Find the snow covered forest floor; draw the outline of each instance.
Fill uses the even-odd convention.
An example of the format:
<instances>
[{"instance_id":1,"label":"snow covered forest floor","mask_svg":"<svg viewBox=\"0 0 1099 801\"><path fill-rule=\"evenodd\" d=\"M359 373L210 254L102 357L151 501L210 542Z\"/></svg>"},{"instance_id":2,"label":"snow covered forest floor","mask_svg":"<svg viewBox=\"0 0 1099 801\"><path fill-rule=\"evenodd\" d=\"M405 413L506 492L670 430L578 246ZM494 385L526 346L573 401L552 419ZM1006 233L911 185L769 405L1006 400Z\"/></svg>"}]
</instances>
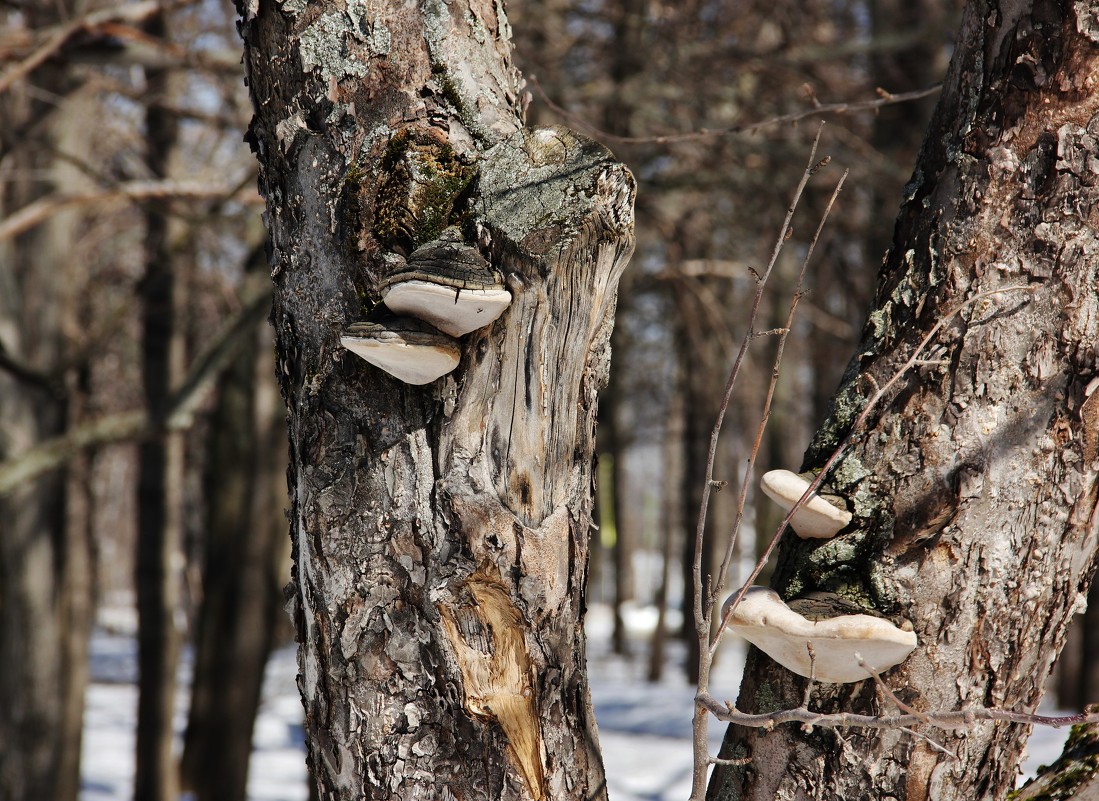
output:
<instances>
[{"instance_id":1,"label":"snow covered forest floor","mask_svg":"<svg viewBox=\"0 0 1099 801\"><path fill-rule=\"evenodd\" d=\"M633 660L616 657L609 651L611 614L607 606L595 605L588 612L589 662L593 698L605 762L610 801L683 801L689 796L691 768L691 721L693 689L683 680L681 643L669 640L669 662L662 682L650 685L644 677L653 609L633 609L627 620L632 636ZM85 719L82 801L128 801L132 795L134 732L136 709L136 640L128 614L107 615L92 637L92 682L88 692ZM250 801L306 801L307 795L302 710L295 681L296 663L292 645L278 650L268 663L262 704L256 723L249 787ZM712 687L715 696L736 699L744 653L742 643L731 638L722 646ZM1040 764L1051 764L1060 752L1067 731L1041 727L1032 736L1022 771L1031 776ZM177 709L177 730L182 734L186 718L186 689L191 671L186 659L181 668L181 697ZM725 726L711 725L711 745L716 753Z\"/></svg>"}]
</instances>

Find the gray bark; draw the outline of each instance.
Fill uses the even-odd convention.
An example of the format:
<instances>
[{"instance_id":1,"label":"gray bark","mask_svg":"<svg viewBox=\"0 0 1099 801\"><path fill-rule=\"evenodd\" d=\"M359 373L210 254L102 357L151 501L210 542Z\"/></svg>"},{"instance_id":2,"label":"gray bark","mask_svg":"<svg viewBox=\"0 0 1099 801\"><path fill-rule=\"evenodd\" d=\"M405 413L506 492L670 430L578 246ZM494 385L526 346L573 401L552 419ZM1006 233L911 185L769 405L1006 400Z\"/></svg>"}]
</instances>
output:
<instances>
[{"instance_id":1,"label":"gray bark","mask_svg":"<svg viewBox=\"0 0 1099 801\"><path fill-rule=\"evenodd\" d=\"M518 77L509 62L508 24L500 6L426 0L417 7L268 3L243 8L246 61L256 113L251 135L259 157L273 248L274 322L282 390L289 411L291 523L302 692L312 769L323 798L601 798L605 791L584 669L582 598L590 522L596 393L606 380L609 337L618 278L632 248L632 177L606 150L563 129L522 129ZM465 337L458 371L425 387L406 386L341 349L338 334L377 301L385 251L406 254L445 224L456 224L504 274L514 302L497 323Z\"/></svg>"},{"instance_id":2,"label":"gray bark","mask_svg":"<svg viewBox=\"0 0 1099 801\"><path fill-rule=\"evenodd\" d=\"M898 220L896 236L857 355L807 456L806 468L823 464L877 385L884 385L926 332L951 309L983 292L1023 285L1030 289L990 296L963 308L933 340L928 362L904 378L858 436L825 484L848 499L856 518L850 530L830 543L785 542L773 584L787 598L812 589L837 590L858 603L911 620L921 644L907 662L886 676L895 693L914 709L961 709L974 704L1033 711L1072 617L1087 592L1096 556L1096 472L1099 455L1099 397L1093 392L1099 327L1096 151L1099 134L1099 20L1089 3L1065 2L970 3L947 80ZM901 731L811 731L786 726L769 733L730 728L721 754L751 760L747 767L717 767L708 796L713 799L891 798L940 800L1001 798L1014 783L1017 758L1029 731L1026 726L985 723L954 734L920 727L958 757L955 761ZM748 712L798 706L805 684L756 653L750 658L738 706ZM890 708L881 691L871 682L817 687L811 704L816 709L868 712Z\"/></svg>"}]
</instances>

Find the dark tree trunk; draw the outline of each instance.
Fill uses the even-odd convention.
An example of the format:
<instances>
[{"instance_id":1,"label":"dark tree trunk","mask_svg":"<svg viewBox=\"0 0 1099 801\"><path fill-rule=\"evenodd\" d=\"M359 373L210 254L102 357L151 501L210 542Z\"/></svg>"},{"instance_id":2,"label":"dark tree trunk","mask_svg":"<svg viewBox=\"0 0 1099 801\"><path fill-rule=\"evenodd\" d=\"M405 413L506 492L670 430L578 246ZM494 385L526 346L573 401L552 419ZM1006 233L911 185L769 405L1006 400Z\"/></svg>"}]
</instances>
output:
<instances>
[{"instance_id":1,"label":"dark tree trunk","mask_svg":"<svg viewBox=\"0 0 1099 801\"><path fill-rule=\"evenodd\" d=\"M402 3L344 10L335 4L241 3L248 72L256 113L250 136L259 155L273 248L274 320L283 395L289 409L291 514L302 692L313 773L323 798L602 798L606 791L584 671L583 590L590 524L596 394L606 381L609 339L617 282L632 248L632 177L606 150L563 129L522 129L518 75L510 66L508 28L501 6L426 0L416 8ZM339 333L376 303L386 259L433 238L444 224L453 224L503 272L514 301L497 323L465 337L458 370L424 387L407 386L340 348Z\"/></svg>"},{"instance_id":2,"label":"dark tree trunk","mask_svg":"<svg viewBox=\"0 0 1099 801\"><path fill-rule=\"evenodd\" d=\"M268 330L266 325L242 348L220 381L218 400L211 416L205 484L207 506L201 605L196 630L196 651L190 710L181 770L185 789L191 790L198 801L245 801L254 722L260 702L263 676L282 606L280 570L286 536L284 519L262 513L263 506L271 504L267 464L283 462L265 446L273 420L270 410L262 414L260 396L273 373ZM266 260L262 246L252 258L251 280L266 281Z\"/></svg>"},{"instance_id":3,"label":"dark tree trunk","mask_svg":"<svg viewBox=\"0 0 1099 801\"><path fill-rule=\"evenodd\" d=\"M883 386L936 323L968 301L932 339L927 361L903 377L834 469L826 487L848 499L856 518L846 534L824 544L785 541L773 584L787 598L815 589L835 590L864 605L912 621L920 647L886 678L901 699L918 710L962 709L973 703L1028 711L1036 707L1070 619L1088 591L1096 554L1096 471L1099 455L1095 342L1099 340L1099 216L1094 165L1099 124L1099 21L1091 5L1065 2L970 3L943 93L901 211L894 242L857 355L805 460L808 468L822 465L877 386ZM957 760L899 730L836 732L785 727L768 732L730 727L721 753L750 763L716 768L708 796L713 799L875 798L1000 799L1014 783L1017 759L1030 729L1018 724L982 724L957 734L922 726L918 730L957 754ZM748 712L799 706L805 683L753 652L737 706ZM811 705L818 710L893 711L872 681L851 685L825 685L815 690Z\"/></svg>"},{"instance_id":4,"label":"dark tree trunk","mask_svg":"<svg viewBox=\"0 0 1099 801\"><path fill-rule=\"evenodd\" d=\"M648 664L647 679L651 682L658 682L662 679L665 662L665 648L668 634L667 620L668 598L672 566L675 560L678 543L677 533L683 531L681 494L683 482L681 478L685 411L682 397L678 392L671 396L662 447L663 461L663 483L661 497L661 527L664 533L661 543L661 575L654 602L657 608L657 622L652 636Z\"/></svg>"},{"instance_id":5,"label":"dark tree trunk","mask_svg":"<svg viewBox=\"0 0 1099 801\"><path fill-rule=\"evenodd\" d=\"M681 608L684 621L682 631L687 647L686 673L688 682L695 683L699 677L699 643L693 626L695 601L693 575L697 544L696 529L703 488L707 479L706 470L711 431L722 393L727 354L722 340L709 325L703 296L713 297L711 285L729 284L725 279L700 276L683 278L676 282L674 289L678 320L676 345L678 362L685 367L681 372L683 401L685 408L682 443L681 493L682 549L680 567L684 588ZM725 498L715 497L715 507L707 518L705 536L702 542L702 574L710 576L716 563L717 544L721 538L719 532L728 530L725 502L734 489ZM727 480L727 461L719 455L715 475L720 480Z\"/></svg>"},{"instance_id":6,"label":"dark tree trunk","mask_svg":"<svg viewBox=\"0 0 1099 801\"><path fill-rule=\"evenodd\" d=\"M181 597L178 559L182 553L183 454L185 441L180 433L167 433L142 443L139 450L138 529L135 584L139 625L138 638L139 694L137 718L134 796L138 801L175 801L178 780L173 748L173 718L181 635L177 625ZM142 371L145 403L154 419L163 417L172 391L183 376L183 337L179 320L181 277L176 269L181 263L172 248L169 209L164 201L151 201L146 213L145 272L140 288L142 308ZM148 167L157 178L166 178L179 132L175 113L165 108L171 98L171 75L168 69L149 69L146 88L152 98L146 115ZM148 23L149 34L164 38L168 28L163 12Z\"/></svg>"}]
</instances>

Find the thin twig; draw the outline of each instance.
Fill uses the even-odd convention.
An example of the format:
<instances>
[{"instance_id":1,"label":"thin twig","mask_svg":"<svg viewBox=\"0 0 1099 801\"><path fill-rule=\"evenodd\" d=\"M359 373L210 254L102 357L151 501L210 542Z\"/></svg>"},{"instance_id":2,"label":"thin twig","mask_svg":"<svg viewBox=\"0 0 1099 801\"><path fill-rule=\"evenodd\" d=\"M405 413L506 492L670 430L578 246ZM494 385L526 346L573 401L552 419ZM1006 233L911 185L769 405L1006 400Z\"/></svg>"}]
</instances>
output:
<instances>
[{"instance_id":1,"label":"thin twig","mask_svg":"<svg viewBox=\"0 0 1099 801\"><path fill-rule=\"evenodd\" d=\"M810 660L810 675L806 686L802 704L803 707L808 708L813 687L815 683L815 664L816 656L815 649L811 641L807 640L806 645Z\"/></svg>"},{"instance_id":2,"label":"thin twig","mask_svg":"<svg viewBox=\"0 0 1099 801\"><path fill-rule=\"evenodd\" d=\"M595 138L607 142L637 144L666 144L751 133L767 127L795 123L817 115L840 114L877 109L890 105L918 100L938 93L941 89L941 83L925 89L895 94L880 90L877 99L815 105L811 108L755 122L714 129L703 128L696 131L650 136L629 136L617 135L599 128L581 116L564 108L550 99L534 76L528 76L528 81L543 102L554 112Z\"/></svg>"},{"instance_id":3,"label":"thin twig","mask_svg":"<svg viewBox=\"0 0 1099 801\"><path fill-rule=\"evenodd\" d=\"M849 173L846 169L837 183L820 219L803 259L784 326L785 333L781 334L772 367L772 373L755 439L746 467L737 506L737 514L715 584L718 589L724 585L727 578L745 508L754 468L770 416L785 345L800 299L807 269L825 225ZM719 639L736 604L726 610L710 643L709 650L711 656L716 650ZM752 582L762 566L757 564L757 569L745 586ZM778 528L780 532L788 521Z\"/></svg>"},{"instance_id":4,"label":"thin twig","mask_svg":"<svg viewBox=\"0 0 1099 801\"><path fill-rule=\"evenodd\" d=\"M869 665L860 655L855 654L860 666L869 673L877 685L886 696L900 711L914 716L926 725L934 725L923 712L917 710L900 700L880 676L880 671L875 667ZM918 739L924 740L935 750L948 756L953 760L957 760L958 755L931 737L908 727L902 727L901 730Z\"/></svg>"},{"instance_id":5,"label":"thin twig","mask_svg":"<svg viewBox=\"0 0 1099 801\"><path fill-rule=\"evenodd\" d=\"M877 669L867 664L861 656L856 655L858 658L858 664L869 673L877 685L895 706L904 713L913 715L927 725L931 725L929 720L925 719L922 713L906 704L898 698L889 686L885 683Z\"/></svg>"},{"instance_id":6,"label":"thin twig","mask_svg":"<svg viewBox=\"0 0 1099 801\"><path fill-rule=\"evenodd\" d=\"M727 759L715 757L709 757L709 764L718 765L731 766L736 767L751 764L752 760L750 757L735 759Z\"/></svg>"},{"instance_id":7,"label":"thin twig","mask_svg":"<svg viewBox=\"0 0 1099 801\"><path fill-rule=\"evenodd\" d=\"M937 751L947 756L953 761L958 760L958 755L931 737L915 730L909 727L900 727L899 731L906 733L916 739L922 740L930 745L932 749Z\"/></svg>"},{"instance_id":8,"label":"thin twig","mask_svg":"<svg viewBox=\"0 0 1099 801\"><path fill-rule=\"evenodd\" d=\"M709 442L703 488L695 534L692 580L694 588L694 610L695 631L699 644L699 668L698 687L700 693L707 691L713 654L709 645L709 620L713 602L712 594L715 590L710 588L704 593L702 570L703 541L716 459L717 445L723 423L742 364L749 346L754 339L753 332L764 290L790 231L793 216L807 183L819 168L816 155L823 127L821 122L812 145L807 166L795 190L793 199L781 227L770 259L763 273L758 277L756 290L748 316L747 329L728 379ZM695 712L693 723L693 744L694 756L691 800L700 801L705 792L708 761L707 720L703 710L699 707ZM744 512L741 505L734 525L738 526ZM719 578L727 571L728 555ZM720 586L720 582L715 582L713 587Z\"/></svg>"},{"instance_id":9,"label":"thin twig","mask_svg":"<svg viewBox=\"0 0 1099 801\"><path fill-rule=\"evenodd\" d=\"M922 713L920 717L906 713L886 715L868 715L844 712L838 713L817 713L803 707L761 714L742 713L730 702L721 702L712 695L699 693L696 697L696 703L722 721L745 727L771 729L777 726L791 723L806 724L827 728L895 729L924 724L947 731L967 730L981 722L1000 722L1057 728L1080 724L1099 725L1099 713L1084 713L1062 716L1047 716L988 707L972 707L962 710L935 710Z\"/></svg>"}]
</instances>

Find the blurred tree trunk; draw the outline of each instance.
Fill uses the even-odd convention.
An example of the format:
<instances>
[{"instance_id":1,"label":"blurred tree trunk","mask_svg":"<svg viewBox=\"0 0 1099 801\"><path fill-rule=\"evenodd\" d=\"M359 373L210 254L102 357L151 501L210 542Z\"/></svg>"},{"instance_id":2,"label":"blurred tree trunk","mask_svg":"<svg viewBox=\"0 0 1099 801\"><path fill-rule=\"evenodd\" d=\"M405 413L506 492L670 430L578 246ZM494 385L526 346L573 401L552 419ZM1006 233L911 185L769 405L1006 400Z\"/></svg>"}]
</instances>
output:
<instances>
[{"instance_id":1,"label":"blurred tree trunk","mask_svg":"<svg viewBox=\"0 0 1099 801\"><path fill-rule=\"evenodd\" d=\"M661 542L661 568L660 579L654 602L657 608L657 621L651 640L647 676L649 682L659 682L663 677L667 636L667 614L672 566L676 559L679 535L685 528L682 522L683 505L681 500L682 486L682 464L685 409L681 394L673 393L670 400L662 449L663 460L660 527L663 532ZM680 366L674 373L677 377L684 367Z\"/></svg>"},{"instance_id":2,"label":"blurred tree trunk","mask_svg":"<svg viewBox=\"0 0 1099 801\"><path fill-rule=\"evenodd\" d=\"M1080 709L1099 702L1099 585L1093 583L1088 594L1086 611L1074 618L1056 666L1056 697L1058 706L1067 709Z\"/></svg>"},{"instance_id":3,"label":"blurred tree trunk","mask_svg":"<svg viewBox=\"0 0 1099 801\"><path fill-rule=\"evenodd\" d=\"M135 585L139 626L138 637L139 693L137 721L134 797L140 801L175 801L179 776L173 752L173 718L181 637L177 619L181 614L181 569L183 530L184 436L179 432L166 432L139 445L138 526ZM146 207L145 272L140 287L142 310L142 361L145 404L154 419L162 419L173 389L181 382L184 369L183 297L186 267L173 244L179 225L172 220L168 201L151 200ZM153 177L168 178L178 137L179 124L174 111L173 78L169 69L149 68L146 73L148 104L146 115L146 163ZM169 28L163 11L146 24L149 35L164 39Z\"/></svg>"},{"instance_id":4,"label":"blurred tree trunk","mask_svg":"<svg viewBox=\"0 0 1099 801\"><path fill-rule=\"evenodd\" d=\"M0 798L43 798L74 801L80 789L79 761L87 667L87 647L94 607L92 592L92 553L86 505L69 494L85 480L85 463L51 472L0 497L0 702ZM86 280L86 266L78 257L78 214L61 212L34 230L0 245L0 462L64 430L71 417L79 417L83 401L78 362L66 333L79 331L81 290ZM81 127L89 100L78 93L78 85L63 64L39 71L34 98L16 88L0 98L0 117L26 136L0 145L0 218L58 189L80 186L79 173L62 154L76 160L88 154ZM49 25L63 9L28 9L33 24Z\"/></svg>"},{"instance_id":5,"label":"blurred tree trunk","mask_svg":"<svg viewBox=\"0 0 1099 801\"><path fill-rule=\"evenodd\" d=\"M221 379L217 402L210 419L205 482L207 513L203 545L202 596L196 630L196 648L190 710L181 767L184 789L193 792L197 801L245 801L254 722L260 701L264 673L282 606L281 578L286 539L285 518L265 511L271 504L271 465L277 469L285 460L267 446L273 426L282 429L282 417L262 405L262 393L274 391L269 327L265 324L248 340ZM259 246L250 260L247 280L268 282L265 247Z\"/></svg>"},{"instance_id":6,"label":"blurred tree trunk","mask_svg":"<svg viewBox=\"0 0 1099 801\"><path fill-rule=\"evenodd\" d=\"M773 584L787 598L818 589L840 592L862 604L912 621L921 646L887 678L902 701L918 710L964 709L969 703L1033 711L1064 638L1068 622L1088 591L1096 557L1096 470L1099 463L1099 396L1093 394L1099 333L1099 201L1094 166L1099 123L1099 20L1089 5L1065 1L1007 5L973 1L966 10L948 77L898 220L894 242L857 355L806 457L805 467L820 467L877 386L883 386L938 320L968 301L932 339L927 362L904 376L837 464L826 486L847 498L856 516L850 530L835 542L815 544L785 539ZM1015 782L1017 761L1030 727L987 723L959 733L916 727L946 749L898 730L804 730L785 726L770 732L729 727L721 756L751 761L746 765L718 765L710 785L710 799L874 798L1000 799ZM737 707L752 712L797 707L805 683L752 651ZM822 711L894 712L874 682L816 687L811 706Z\"/></svg>"},{"instance_id":7,"label":"blurred tree trunk","mask_svg":"<svg viewBox=\"0 0 1099 801\"><path fill-rule=\"evenodd\" d=\"M615 571L613 649L616 654L629 655L629 647L622 605L635 597L633 560L638 537L633 525L634 517L625 514L625 500L629 494L625 454L632 438L626 435L623 417L627 413L623 382L618 373L623 369L624 361L620 359L612 368L603 400L605 411L600 422L600 440L613 456L611 493L615 526L614 567ZM607 106L604 126L608 132L621 135L630 134L633 105L629 83L640 72L644 62L643 38L646 25L648 0L617 0L607 8L614 28L614 43L610 76L617 90L613 94L614 101ZM620 326L612 335L612 352L624 354L629 345L624 330ZM628 289L624 286L624 294L628 296Z\"/></svg>"},{"instance_id":8,"label":"blurred tree trunk","mask_svg":"<svg viewBox=\"0 0 1099 801\"><path fill-rule=\"evenodd\" d=\"M591 799L606 795L584 667L583 588L591 515L596 393L605 383L616 283L632 248L632 177L605 149L564 129L522 129L519 74L510 66L509 28L501 6L437 0L352 7L241 2L249 82L257 114L250 135L259 157L273 250L274 312L280 381L289 412L291 516L302 694L313 773L323 799L411 798ZM500 321L465 338L458 371L425 387L406 386L340 348L339 332L376 302L388 255L404 254L454 223L504 274L515 299Z\"/></svg>"},{"instance_id":9,"label":"blurred tree trunk","mask_svg":"<svg viewBox=\"0 0 1099 801\"><path fill-rule=\"evenodd\" d=\"M695 593L693 567L696 556L696 529L703 488L707 479L706 470L711 433L723 392L726 367L721 340L707 323L708 316L700 298L706 282L725 283L724 279L688 276L674 282L675 301L678 313L677 360L687 368L681 372L685 411L683 428L682 485L681 489L683 536L680 568L683 579L682 618L684 622L682 631L687 647L686 675L688 683L696 683L699 676L699 644L693 628ZM715 504L708 514L702 548L702 575L712 575L722 528L722 515L717 507L719 498L715 497ZM726 476L724 460L719 457L714 475L718 481ZM696 282L696 288L689 287L690 282Z\"/></svg>"}]
</instances>

